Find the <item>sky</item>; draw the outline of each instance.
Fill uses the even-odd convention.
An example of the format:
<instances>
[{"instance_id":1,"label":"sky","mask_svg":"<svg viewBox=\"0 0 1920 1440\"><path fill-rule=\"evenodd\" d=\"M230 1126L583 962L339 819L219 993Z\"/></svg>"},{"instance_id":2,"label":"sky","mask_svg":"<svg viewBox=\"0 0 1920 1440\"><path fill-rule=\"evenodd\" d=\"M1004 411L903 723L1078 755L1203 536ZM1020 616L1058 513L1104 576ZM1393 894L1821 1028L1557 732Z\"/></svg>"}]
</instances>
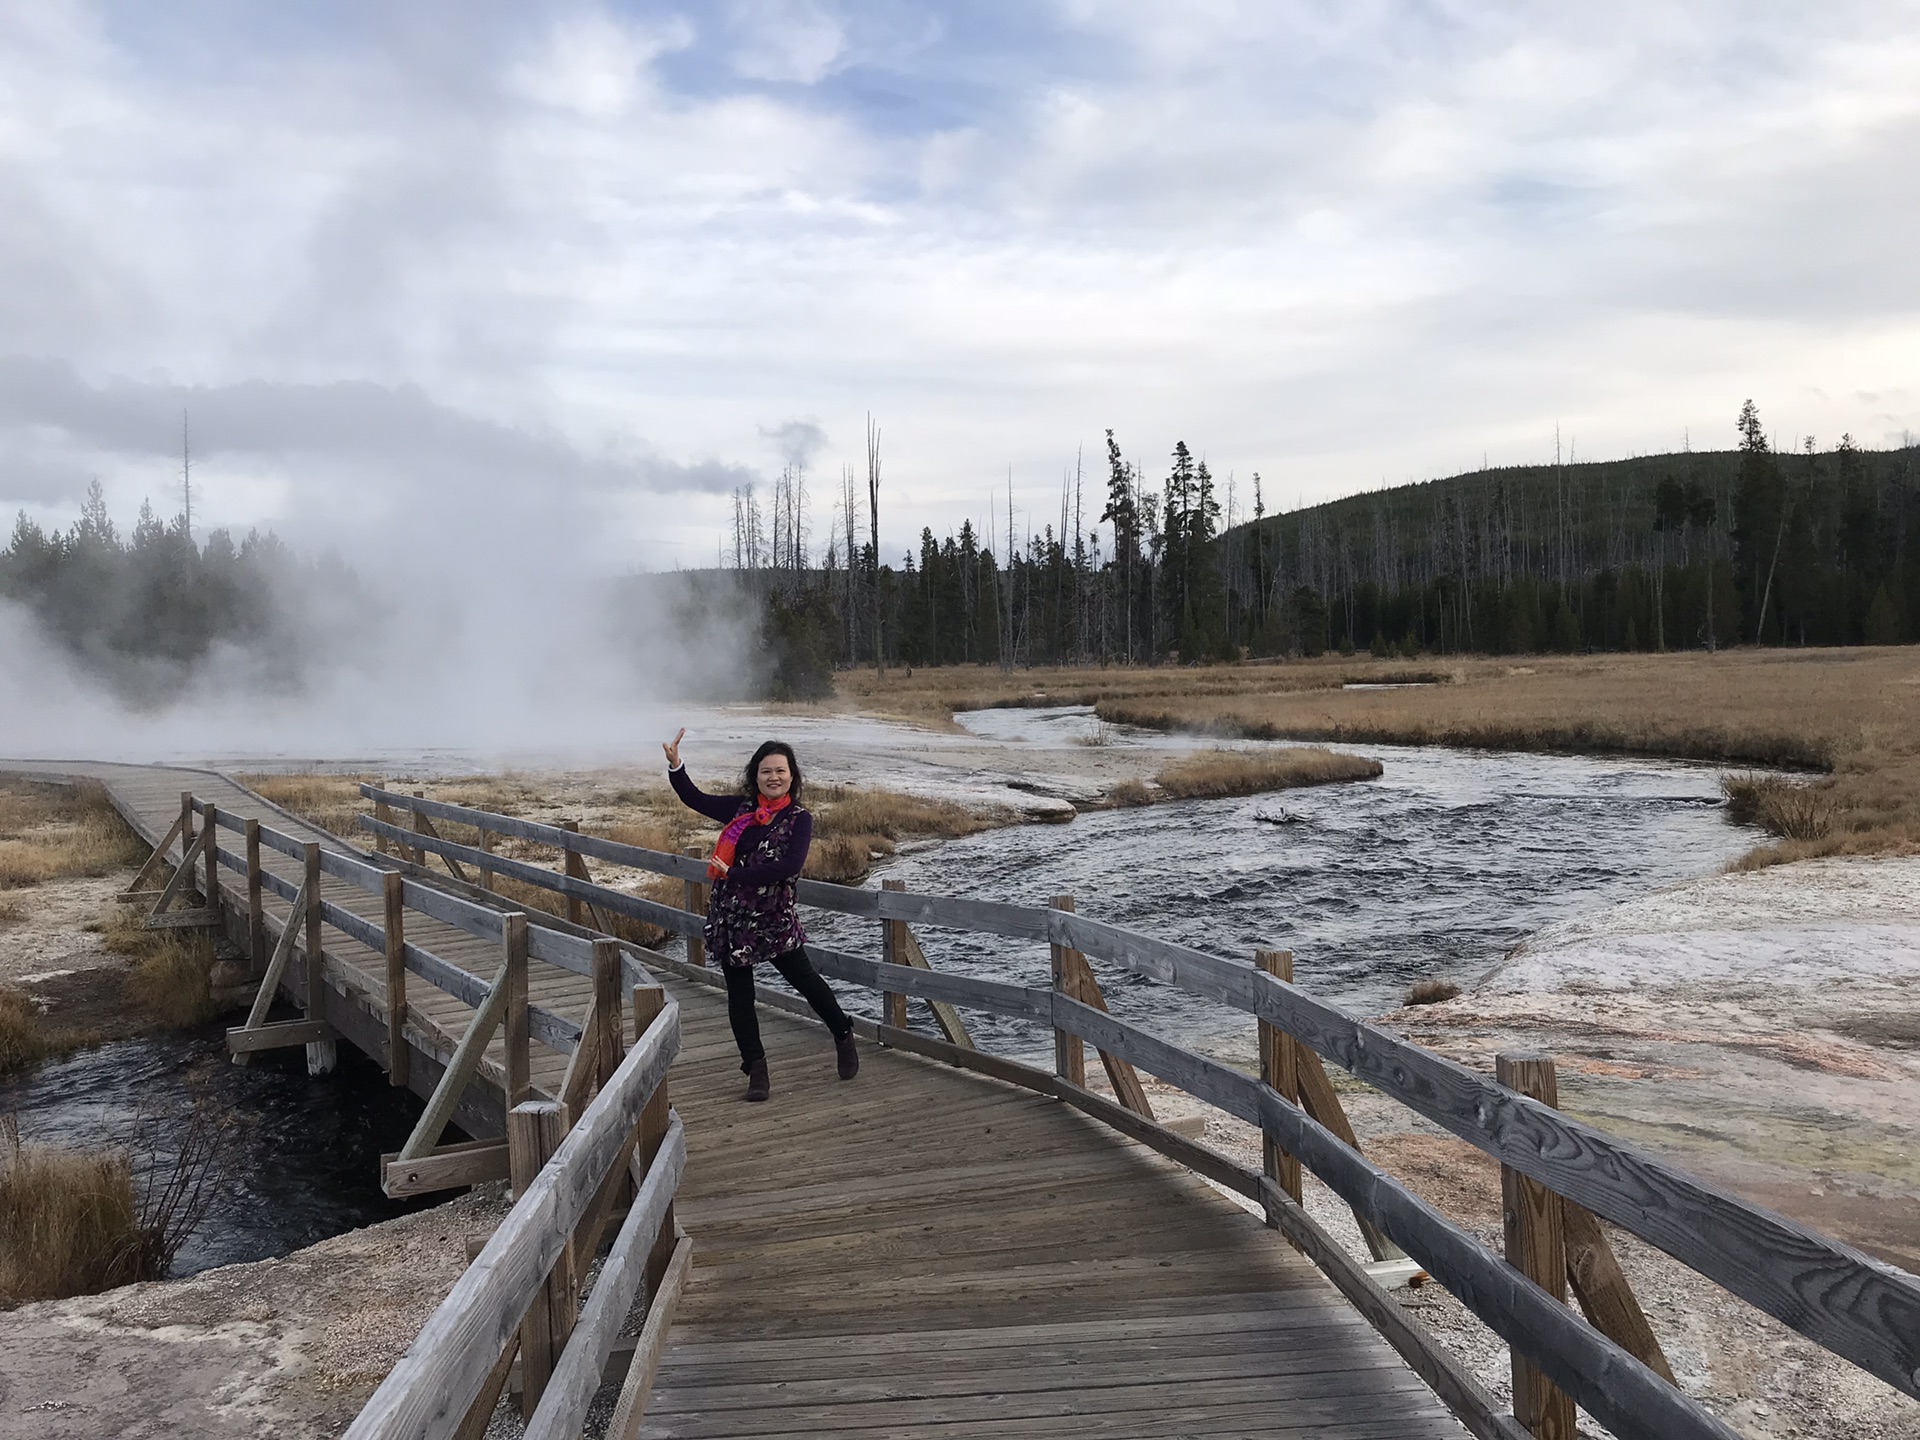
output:
<instances>
[{"instance_id":1,"label":"sky","mask_svg":"<svg viewBox=\"0 0 1920 1440\"><path fill-rule=\"evenodd\" d=\"M822 546L843 463L864 466L866 416L882 427L884 553L1013 501L1022 530L1049 522L1079 456L1102 487L1106 428L1154 480L1183 439L1248 503L1257 471L1269 510L1479 466L1551 459L1557 432L1575 459L1732 445L1739 402L1751 395L1779 443L1896 445L1920 427L1920 3L1264 3L1026 0L618 4L0 0L0 507L64 526L96 477L124 524L143 497L178 508L182 411L191 417L196 528L272 526L295 545L390 569L427 549L439 563L542 576L710 565L731 525L731 491L804 463Z\"/></svg>"}]
</instances>

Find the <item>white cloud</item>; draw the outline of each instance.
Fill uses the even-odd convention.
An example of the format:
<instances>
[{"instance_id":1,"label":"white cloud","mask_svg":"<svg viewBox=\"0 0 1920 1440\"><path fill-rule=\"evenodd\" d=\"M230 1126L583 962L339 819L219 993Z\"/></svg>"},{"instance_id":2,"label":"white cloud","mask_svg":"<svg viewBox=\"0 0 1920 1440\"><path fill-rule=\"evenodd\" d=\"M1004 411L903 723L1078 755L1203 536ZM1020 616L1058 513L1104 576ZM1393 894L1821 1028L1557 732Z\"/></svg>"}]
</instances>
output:
<instances>
[{"instance_id":1,"label":"white cloud","mask_svg":"<svg viewBox=\"0 0 1920 1440\"><path fill-rule=\"evenodd\" d=\"M1546 451L1557 419L1594 455L1731 440L1731 413L1749 393L1781 429L1874 436L1920 429L1920 321L1906 257L1920 220L1920 9L1908 2L1760 12L1724 4L1460 11L1408 4L979 6L927 18L889 4L485 8L430 20L360 15L290 39L257 19L239 33L190 3L141 22L70 0L0 17L0 354L56 363L96 399L152 386L153 406L121 408L156 433L122 450L15 409L0 424L0 503L41 505L90 468L132 490L163 471L175 399L267 417L225 494L253 518L314 524L365 499L366 475L452 508L528 474L594 498L586 515L611 552L704 562L734 477L769 468L768 417L806 416L828 438L809 458L827 472L856 455L866 409L888 428L889 529L949 528L1013 468L1024 506L1050 510L1060 466L1108 425L1153 469L1178 437L1295 500ZM360 409L325 445L290 438L349 396ZM226 504L211 453L208 505Z\"/></svg>"}]
</instances>

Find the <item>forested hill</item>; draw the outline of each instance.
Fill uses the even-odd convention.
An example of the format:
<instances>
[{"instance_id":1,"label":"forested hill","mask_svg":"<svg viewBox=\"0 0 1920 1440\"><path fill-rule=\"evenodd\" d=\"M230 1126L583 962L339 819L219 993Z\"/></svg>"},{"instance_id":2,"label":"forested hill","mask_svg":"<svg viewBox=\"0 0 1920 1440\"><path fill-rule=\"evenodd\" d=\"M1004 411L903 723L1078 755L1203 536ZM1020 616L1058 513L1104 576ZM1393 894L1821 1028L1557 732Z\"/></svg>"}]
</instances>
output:
<instances>
[{"instance_id":1,"label":"forested hill","mask_svg":"<svg viewBox=\"0 0 1920 1440\"><path fill-rule=\"evenodd\" d=\"M1710 646L1894 644L1920 640L1920 446L1870 452L1845 441L1829 451L1775 452L1751 403L1740 412L1740 448L1594 463L1493 469L1367 493L1275 516L1261 513L1259 476L1250 479L1255 519L1223 527L1221 487L1183 443L1162 467L1128 457L1109 431L1104 493L1071 482L1060 497L1059 519L1011 536L985 534L969 522L941 539L927 528L898 564L877 564L851 483L833 519L824 564L808 555L804 480L785 474L765 518L748 488L735 497L734 565L714 578L762 597L767 658L782 692L818 690L835 663L1156 663L1305 654L1345 648L1406 654L1680 649Z\"/></svg>"},{"instance_id":2,"label":"forested hill","mask_svg":"<svg viewBox=\"0 0 1920 1440\"><path fill-rule=\"evenodd\" d=\"M1823 453L1774 453L1754 424L1740 451L1681 453L1575 465L1501 468L1368 493L1236 526L1216 541L1225 591L1222 620L1257 651L1345 646L1487 651L1688 648L1712 644L1835 645L1920 641L1920 448L1867 452L1847 444Z\"/></svg>"}]
</instances>

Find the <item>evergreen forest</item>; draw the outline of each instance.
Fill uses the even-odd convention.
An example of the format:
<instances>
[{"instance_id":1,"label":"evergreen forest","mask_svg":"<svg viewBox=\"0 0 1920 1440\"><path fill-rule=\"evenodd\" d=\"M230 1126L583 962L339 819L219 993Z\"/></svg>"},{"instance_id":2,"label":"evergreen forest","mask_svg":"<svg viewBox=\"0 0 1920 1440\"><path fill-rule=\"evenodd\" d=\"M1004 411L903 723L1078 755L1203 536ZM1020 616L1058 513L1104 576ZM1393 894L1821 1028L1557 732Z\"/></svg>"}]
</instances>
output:
<instances>
[{"instance_id":1,"label":"evergreen forest","mask_svg":"<svg viewBox=\"0 0 1920 1440\"><path fill-rule=\"evenodd\" d=\"M865 494L845 475L822 562L810 558L805 476L784 472L764 507L749 489L736 494L731 569L761 597L776 693L820 693L832 666L1193 662L1358 651L1396 655L1671 650L1739 645L1814 646L1909 643L1920 639L1920 446L1867 451L1845 438L1831 450L1776 451L1751 400L1738 413L1738 448L1589 463L1496 468L1366 493L1277 515L1266 513L1260 476L1225 487L1183 442L1161 463L1129 457L1108 431L1103 479L1066 478L1057 521L1020 531L996 515L992 534L967 521L943 539L924 528L915 550L876 566L870 512L881 490L872 474Z\"/></svg>"}]
</instances>

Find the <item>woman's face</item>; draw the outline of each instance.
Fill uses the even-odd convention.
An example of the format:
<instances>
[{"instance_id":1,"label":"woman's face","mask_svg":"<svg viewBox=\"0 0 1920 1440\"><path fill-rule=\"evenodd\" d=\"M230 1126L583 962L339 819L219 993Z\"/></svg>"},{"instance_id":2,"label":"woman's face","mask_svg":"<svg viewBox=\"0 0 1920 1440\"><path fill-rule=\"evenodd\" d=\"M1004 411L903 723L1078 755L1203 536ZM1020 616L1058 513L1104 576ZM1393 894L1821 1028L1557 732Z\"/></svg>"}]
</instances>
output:
<instances>
[{"instance_id":1,"label":"woman's face","mask_svg":"<svg viewBox=\"0 0 1920 1440\"><path fill-rule=\"evenodd\" d=\"M792 773L788 758L775 752L762 759L756 771L756 783L761 794L770 799L777 799L789 792L792 782Z\"/></svg>"}]
</instances>

